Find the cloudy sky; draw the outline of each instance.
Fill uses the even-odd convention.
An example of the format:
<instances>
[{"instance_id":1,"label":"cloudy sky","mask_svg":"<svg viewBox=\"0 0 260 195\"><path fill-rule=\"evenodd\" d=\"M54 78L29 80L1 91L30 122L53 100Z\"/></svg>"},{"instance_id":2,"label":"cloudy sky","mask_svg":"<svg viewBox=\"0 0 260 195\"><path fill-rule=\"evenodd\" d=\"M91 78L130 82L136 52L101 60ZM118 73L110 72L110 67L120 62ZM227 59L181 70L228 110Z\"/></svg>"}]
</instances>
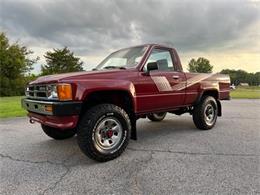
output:
<instances>
[{"instance_id":1,"label":"cloudy sky","mask_svg":"<svg viewBox=\"0 0 260 195\"><path fill-rule=\"evenodd\" d=\"M43 55L46 51L56 48L67 46L78 56L83 60L85 69L89 69L96 65L107 55L112 51L126 47L146 43L165 43L173 45L179 51L183 66L186 67L190 59L202 56L208 58L214 66L214 72L219 71L224 68L241 69L251 72L260 71L260 0L0 0L0 30L5 32L11 41L18 41L35 52L34 56L39 56L41 60L35 67L35 72L39 71L39 64L45 63Z\"/></svg>"}]
</instances>

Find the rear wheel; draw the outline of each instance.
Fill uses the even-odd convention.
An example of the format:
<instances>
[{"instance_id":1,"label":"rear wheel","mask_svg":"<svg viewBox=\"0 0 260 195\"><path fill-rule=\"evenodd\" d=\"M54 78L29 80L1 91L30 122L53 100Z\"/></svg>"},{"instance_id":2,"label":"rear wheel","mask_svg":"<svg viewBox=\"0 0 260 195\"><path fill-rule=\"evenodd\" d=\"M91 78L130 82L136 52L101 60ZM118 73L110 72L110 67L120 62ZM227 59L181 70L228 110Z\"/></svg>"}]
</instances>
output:
<instances>
[{"instance_id":1,"label":"rear wheel","mask_svg":"<svg viewBox=\"0 0 260 195\"><path fill-rule=\"evenodd\" d=\"M89 157L95 160L103 162L111 160L119 156L124 150L128 144L130 136L129 134L131 127L130 120L126 112L121 108L115 105L111 104L101 104L91 108L85 113L80 122L77 135L78 143L81 150Z\"/></svg>"},{"instance_id":2,"label":"rear wheel","mask_svg":"<svg viewBox=\"0 0 260 195\"><path fill-rule=\"evenodd\" d=\"M195 126L199 129L203 130L207 130L211 129L215 126L217 119L218 112L218 108L217 103L215 98L211 96L204 96L201 101L197 106L195 106L193 113L193 119Z\"/></svg>"},{"instance_id":3,"label":"rear wheel","mask_svg":"<svg viewBox=\"0 0 260 195\"><path fill-rule=\"evenodd\" d=\"M42 124L41 126L45 134L54 139L59 140L67 139L73 137L76 133L75 129L67 129L63 130L55 128L48 126Z\"/></svg>"},{"instance_id":4,"label":"rear wheel","mask_svg":"<svg viewBox=\"0 0 260 195\"><path fill-rule=\"evenodd\" d=\"M168 112L163 112L159 113L154 113L150 114L147 116L149 120L156 122L162 121L165 117L167 113Z\"/></svg>"}]
</instances>

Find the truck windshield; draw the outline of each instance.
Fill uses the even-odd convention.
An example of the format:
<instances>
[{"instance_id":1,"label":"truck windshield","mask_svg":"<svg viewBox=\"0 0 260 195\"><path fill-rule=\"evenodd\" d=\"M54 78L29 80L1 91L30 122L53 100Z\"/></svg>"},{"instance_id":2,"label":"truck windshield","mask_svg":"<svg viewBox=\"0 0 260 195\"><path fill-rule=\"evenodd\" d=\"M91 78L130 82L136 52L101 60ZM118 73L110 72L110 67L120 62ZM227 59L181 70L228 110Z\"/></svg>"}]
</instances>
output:
<instances>
[{"instance_id":1,"label":"truck windshield","mask_svg":"<svg viewBox=\"0 0 260 195\"><path fill-rule=\"evenodd\" d=\"M95 69L95 70L106 69L123 69L135 67L141 60L147 48L146 46L141 46L137 47L129 48L117 51L111 54L100 63Z\"/></svg>"}]
</instances>

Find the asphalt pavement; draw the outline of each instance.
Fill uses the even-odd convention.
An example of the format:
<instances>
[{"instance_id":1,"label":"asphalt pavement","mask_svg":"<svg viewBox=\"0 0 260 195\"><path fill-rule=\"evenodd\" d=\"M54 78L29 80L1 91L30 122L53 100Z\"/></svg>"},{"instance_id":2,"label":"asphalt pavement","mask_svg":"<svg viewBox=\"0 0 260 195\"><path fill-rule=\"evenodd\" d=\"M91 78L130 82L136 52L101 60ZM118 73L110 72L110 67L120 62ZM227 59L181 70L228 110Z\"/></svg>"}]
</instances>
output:
<instances>
[{"instance_id":1,"label":"asphalt pavement","mask_svg":"<svg viewBox=\"0 0 260 195\"><path fill-rule=\"evenodd\" d=\"M62 141L55 141L45 135L42 131L39 124L30 124L26 117L0 120L0 194L91 194L203 194L260 194L260 100L232 100L223 102L223 117L219 118L214 129L207 131L201 131L195 128L190 115L179 116L168 114L166 119L162 122L157 123L144 119L138 121L138 140L130 142L125 152L117 159L104 163L99 163L91 160L82 154L77 145L76 137Z\"/></svg>"}]
</instances>

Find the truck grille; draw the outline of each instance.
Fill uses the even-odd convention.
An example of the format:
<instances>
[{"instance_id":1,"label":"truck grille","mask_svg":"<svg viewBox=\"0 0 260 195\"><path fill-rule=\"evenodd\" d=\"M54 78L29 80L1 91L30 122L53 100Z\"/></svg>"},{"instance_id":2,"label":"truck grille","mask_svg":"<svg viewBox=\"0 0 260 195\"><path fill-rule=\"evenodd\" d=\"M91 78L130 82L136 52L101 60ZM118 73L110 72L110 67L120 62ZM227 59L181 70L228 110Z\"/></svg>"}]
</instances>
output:
<instances>
[{"instance_id":1,"label":"truck grille","mask_svg":"<svg viewBox=\"0 0 260 195\"><path fill-rule=\"evenodd\" d=\"M25 93L26 97L33 99L48 99L49 95L49 91L48 87L50 86L46 85L30 85L28 86L27 87Z\"/></svg>"}]
</instances>

